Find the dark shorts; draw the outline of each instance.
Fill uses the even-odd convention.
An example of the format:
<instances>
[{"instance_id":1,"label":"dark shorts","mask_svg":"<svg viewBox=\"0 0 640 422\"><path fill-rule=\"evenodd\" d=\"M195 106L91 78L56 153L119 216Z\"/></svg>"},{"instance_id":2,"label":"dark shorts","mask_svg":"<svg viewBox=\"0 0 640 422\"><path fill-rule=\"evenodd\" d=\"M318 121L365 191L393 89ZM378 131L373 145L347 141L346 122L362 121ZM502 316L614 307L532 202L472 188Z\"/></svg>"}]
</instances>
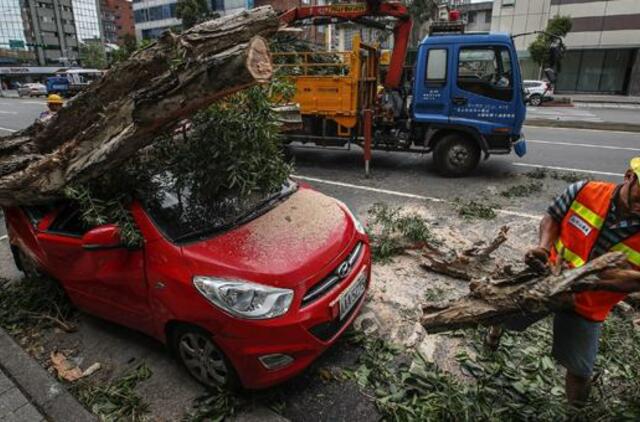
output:
<instances>
[{"instance_id":1,"label":"dark shorts","mask_svg":"<svg viewBox=\"0 0 640 422\"><path fill-rule=\"evenodd\" d=\"M552 354L559 364L565 367L570 374L584 378L590 378L593 374L594 366L598 350L598 344L602 329L602 323L590 321L573 312L557 312L554 318L554 334Z\"/></svg>"},{"instance_id":2,"label":"dark shorts","mask_svg":"<svg viewBox=\"0 0 640 422\"><path fill-rule=\"evenodd\" d=\"M593 372L598 349L598 345L603 323L590 321L571 311L555 313L553 327L553 341L552 354L558 363L564 367L573 375L585 378L590 378ZM518 316L503 323L505 329L517 331L522 331L545 316L546 315Z\"/></svg>"}]
</instances>

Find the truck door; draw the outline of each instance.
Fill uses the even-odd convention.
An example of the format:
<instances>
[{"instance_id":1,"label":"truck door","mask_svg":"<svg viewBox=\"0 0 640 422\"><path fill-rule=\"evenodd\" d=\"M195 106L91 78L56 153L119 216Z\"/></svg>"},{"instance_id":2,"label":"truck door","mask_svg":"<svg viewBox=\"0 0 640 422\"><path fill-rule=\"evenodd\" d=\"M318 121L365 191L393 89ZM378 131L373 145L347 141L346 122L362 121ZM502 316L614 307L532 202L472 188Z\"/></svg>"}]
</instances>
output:
<instances>
[{"instance_id":1,"label":"truck door","mask_svg":"<svg viewBox=\"0 0 640 422\"><path fill-rule=\"evenodd\" d=\"M490 141L491 136L497 134L504 136L511 134L515 125L517 111L516 102L519 98L514 87L514 73L512 64L514 59L506 45L458 45L453 47L454 53L454 80L451 84L451 103L450 120L452 124L469 126L479 130Z\"/></svg>"},{"instance_id":2,"label":"truck door","mask_svg":"<svg viewBox=\"0 0 640 422\"><path fill-rule=\"evenodd\" d=\"M420 73L415 75L413 107L413 115L417 121L427 121L431 123L448 123L450 103L449 97L450 83L450 47L445 45L432 45L425 46L418 58L418 62L416 68ZM425 69L421 73L420 69Z\"/></svg>"}]
</instances>

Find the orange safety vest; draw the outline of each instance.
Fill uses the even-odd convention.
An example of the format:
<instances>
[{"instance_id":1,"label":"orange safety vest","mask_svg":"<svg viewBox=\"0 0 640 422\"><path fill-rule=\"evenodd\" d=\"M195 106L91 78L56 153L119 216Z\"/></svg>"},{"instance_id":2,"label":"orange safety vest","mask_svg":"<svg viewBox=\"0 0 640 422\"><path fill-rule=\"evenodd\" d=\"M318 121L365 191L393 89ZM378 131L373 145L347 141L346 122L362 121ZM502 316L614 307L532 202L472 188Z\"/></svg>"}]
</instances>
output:
<instances>
[{"instance_id":1,"label":"orange safety vest","mask_svg":"<svg viewBox=\"0 0 640 422\"><path fill-rule=\"evenodd\" d=\"M598 239L601 230L605 222L615 190L616 184L601 182L588 182L579 192L561 223L560 237L552 249L550 258L551 262L556 262L558 255L573 268L583 266L590 258L590 254ZM604 321L610 311L615 305L626 297L626 293L603 291L588 291L575 294L575 311L580 315L592 321ZM636 269L640 269L640 231L610 248L611 251L619 251L625 253L630 264Z\"/></svg>"}]
</instances>

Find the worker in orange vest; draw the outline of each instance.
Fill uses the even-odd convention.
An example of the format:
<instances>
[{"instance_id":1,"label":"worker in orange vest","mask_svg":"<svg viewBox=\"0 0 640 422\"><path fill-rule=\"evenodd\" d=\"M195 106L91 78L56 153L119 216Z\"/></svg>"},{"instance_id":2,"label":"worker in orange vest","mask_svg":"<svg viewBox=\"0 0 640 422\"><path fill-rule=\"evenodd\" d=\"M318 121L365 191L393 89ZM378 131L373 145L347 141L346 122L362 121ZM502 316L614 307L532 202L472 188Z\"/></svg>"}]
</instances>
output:
<instances>
[{"instance_id":1,"label":"worker in orange vest","mask_svg":"<svg viewBox=\"0 0 640 422\"><path fill-rule=\"evenodd\" d=\"M588 398L602 324L613 307L630 293L640 291L640 156L631 160L630 167L625 174L623 183L619 185L605 182L583 181L572 184L554 202L548 209L540 224L538 246L529 250L525 256L525 262L531 267L541 270L560 259L568 266L573 268L583 266L587 261L610 251L619 251L627 256L628 268L602 271L596 283L579 285L576 292L567 294L560 305L564 310L556 312L554 319L554 335L552 353L558 363L566 368L565 388L569 403L578 406L585 403ZM491 327L485 341L489 347L496 348L502 333L502 327ZM504 324L506 328L523 329L527 322L510 321Z\"/></svg>"}]
</instances>

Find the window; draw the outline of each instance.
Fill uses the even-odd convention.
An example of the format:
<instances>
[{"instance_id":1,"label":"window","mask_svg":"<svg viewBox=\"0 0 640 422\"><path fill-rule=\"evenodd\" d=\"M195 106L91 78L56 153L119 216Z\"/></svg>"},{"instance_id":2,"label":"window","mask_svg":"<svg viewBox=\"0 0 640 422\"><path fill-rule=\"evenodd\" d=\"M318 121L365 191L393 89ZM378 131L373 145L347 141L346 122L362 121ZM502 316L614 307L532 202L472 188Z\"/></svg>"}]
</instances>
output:
<instances>
[{"instance_id":1,"label":"window","mask_svg":"<svg viewBox=\"0 0 640 422\"><path fill-rule=\"evenodd\" d=\"M514 6L515 4L515 0L502 0L502 6Z\"/></svg>"},{"instance_id":2,"label":"window","mask_svg":"<svg viewBox=\"0 0 640 422\"><path fill-rule=\"evenodd\" d=\"M504 101L510 101L513 96L513 79L510 54L506 47L495 46L497 47L481 47L461 48L459 54L457 82L459 88L483 96Z\"/></svg>"},{"instance_id":3,"label":"window","mask_svg":"<svg viewBox=\"0 0 640 422\"><path fill-rule=\"evenodd\" d=\"M474 23L475 21L476 14L472 12L471 11L468 15L467 20L468 18L468 23Z\"/></svg>"},{"instance_id":4,"label":"window","mask_svg":"<svg viewBox=\"0 0 640 422\"><path fill-rule=\"evenodd\" d=\"M139 23L148 21L147 14L147 9L140 9L134 11L134 19L136 23Z\"/></svg>"},{"instance_id":5,"label":"window","mask_svg":"<svg viewBox=\"0 0 640 422\"><path fill-rule=\"evenodd\" d=\"M430 49L427 55L426 78L426 83L429 87L434 85L441 86L446 84L447 62L447 49Z\"/></svg>"},{"instance_id":6,"label":"window","mask_svg":"<svg viewBox=\"0 0 640 422\"><path fill-rule=\"evenodd\" d=\"M86 224L82 218L81 213L77 207L68 204L58 215L48 229L48 231L67 235L76 237L80 237L88 231L93 228Z\"/></svg>"}]
</instances>

